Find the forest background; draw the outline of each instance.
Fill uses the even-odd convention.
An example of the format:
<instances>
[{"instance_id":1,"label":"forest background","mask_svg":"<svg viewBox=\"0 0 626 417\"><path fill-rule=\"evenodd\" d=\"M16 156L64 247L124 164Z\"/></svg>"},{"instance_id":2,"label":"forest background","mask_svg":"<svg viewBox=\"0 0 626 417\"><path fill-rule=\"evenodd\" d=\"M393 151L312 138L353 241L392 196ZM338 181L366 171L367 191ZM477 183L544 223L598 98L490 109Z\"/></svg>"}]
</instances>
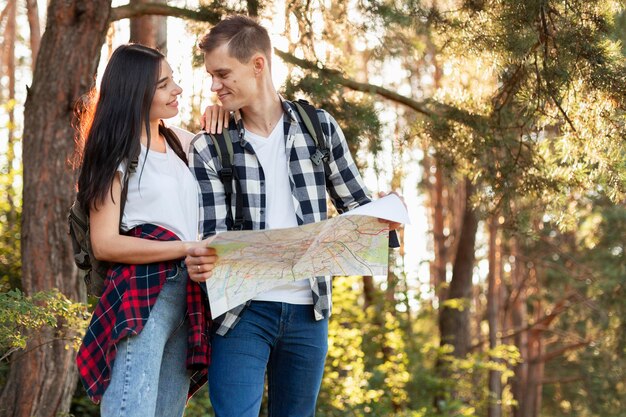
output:
<instances>
[{"instance_id":1,"label":"forest background","mask_svg":"<svg viewBox=\"0 0 626 417\"><path fill-rule=\"evenodd\" d=\"M135 1L119 5L108 0L2 0L0 7L0 383L0 416L98 416L98 409L85 397L74 366L75 348L95 300L89 300L73 266L65 217L74 195L75 174L68 163L74 148L74 107L95 82L96 73L118 41L120 27L130 22L129 39L176 52L177 39L167 35L168 25L183 25L193 41L223 17L237 12L259 17L277 38L274 61L284 69L284 82L279 88L286 98L304 97L336 116L373 190L394 190L419 197L408 204L414 219L424 218L427 226L422 233L406 233L403 248L391 254L388 277L339 277L334 280L334 309L330 324L330 346L318 409L318 416L486 416L491 417L626 416L626 140L626 3L615 0L361 0ZM180 121L192 130L208 94L207 80L187 91L189 103ZM205 391L190 400L186 416L212 415ZM201 75L202 58L196 51L192 60Z\"/></svg>"}]
</instances>

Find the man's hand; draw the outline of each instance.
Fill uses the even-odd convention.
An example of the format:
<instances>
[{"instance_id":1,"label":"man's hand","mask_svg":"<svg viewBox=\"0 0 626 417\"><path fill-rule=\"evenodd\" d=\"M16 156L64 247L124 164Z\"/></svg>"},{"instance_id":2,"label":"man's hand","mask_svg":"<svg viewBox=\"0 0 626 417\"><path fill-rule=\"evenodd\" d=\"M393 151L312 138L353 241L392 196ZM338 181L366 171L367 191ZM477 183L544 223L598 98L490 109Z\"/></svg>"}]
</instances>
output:
<instances>
[{"instance_id":1,"label":"man's hand","mask_svg":"<svg viewBox=\"0 0 626 417\"><path fill-rule=\"evenodd\" d=\"M185 261L190 278L196 282L204 282L211 277L217 259L216 250L213 248L195 246L188 249Z\"/></svg>"},{"instance_id":2,"label":"man's hand","mask_svg":"<svg viewBox=\"0 0 626 417\"><path fill-rule=\"evenodd\" d=\"M387 223L390 231L393 230L397 230L401 228L402 228L403 224L401 223L391 221L384 219L379 219L380 222ZM404 206L408 209L405 202L403 197L399 194L393 191L392 192L386 193L380 192L378 195L379 198L385 197L385 196L390 194L394 194L399 197Z\"/></svg>"},{"instance_id":3,"label":"man's hand","mask_svg":"<svg viewBox=\"0 0 626 417\"><path fill-rule=\"evenodd\" d=\"M401 223L394 222L383 219L379 219L380 221L388 224L389 228L390 231L395 230L402 228L403 224Z\"/></svg>"},{"instance_id":4,"label":"man's hand","mask_svg":"<svg viewBox=\"0 0 626 417\"><path fill-rule=\"evenodd\" d=\"M229 112L224 110L224 109L221 105L215 104L206 107L204 113L201 118L201 123L202 129L212 134L222 133L223 128L228 126L230 114Z\"/></svg>"}]
</instances>

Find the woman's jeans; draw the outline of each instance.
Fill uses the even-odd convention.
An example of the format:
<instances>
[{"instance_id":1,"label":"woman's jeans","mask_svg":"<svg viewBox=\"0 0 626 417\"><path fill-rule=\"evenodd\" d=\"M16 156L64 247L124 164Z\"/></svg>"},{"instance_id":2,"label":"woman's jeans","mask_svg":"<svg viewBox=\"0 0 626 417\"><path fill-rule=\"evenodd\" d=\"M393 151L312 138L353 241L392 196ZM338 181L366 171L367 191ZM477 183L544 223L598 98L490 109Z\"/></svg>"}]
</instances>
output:
<instances>
[{"instance_id":1,"label":"woman's jeans","mask_svg":"<svg viewBox=\"0 0 626 417\"><path fill-rule=\"evenodd\" d=\"M126 337L117 344L117 353L113 365L110 383L102 398L101 409L101 417L179 417L183 415L190 382L190 375L186 368L187 334L188 323L186 319L186 283L188 276L186 269L182 267L178 274L165 282L155 304L143 329L138 335Z\"/></svg>"},{"instance_id":2,"label":"woman's jeans","mask_svg":"<svg viewBox=\"0 0 626 417\"><path fill-rule=\"evenodd\" d=\"M315 321L312 305L298 305L275 302L252 301L235 327L224 336L213 334L212 339L211 364L209 368L209 393L216 417L258 417L264 391L266 368L268 387L268 417L303 417L314 416L316 400L321 384L328 342L328 320Z\"/></svg>"}]
</instances>

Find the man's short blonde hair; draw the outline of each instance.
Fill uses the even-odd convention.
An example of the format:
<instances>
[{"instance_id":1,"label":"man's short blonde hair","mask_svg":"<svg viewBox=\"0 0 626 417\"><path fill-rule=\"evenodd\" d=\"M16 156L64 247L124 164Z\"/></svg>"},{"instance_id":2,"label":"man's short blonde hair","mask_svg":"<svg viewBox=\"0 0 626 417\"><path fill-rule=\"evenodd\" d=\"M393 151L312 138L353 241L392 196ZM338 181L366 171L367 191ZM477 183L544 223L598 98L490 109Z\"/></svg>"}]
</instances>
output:
<instances>
[{"instance_id":1,"label":"man's short blonde hair","mask_svg":"<svg viewBox=\"0 0 626 417\"><path fill-rule=\"evenodd\" d=\"M271 57L271 42L267 30L257 22L249 17L241 15L234 15L226 18L213 27L201 40L198 47L205 53L209 53L227 43L230 55L243 63L248 62L253 55L258 52L263 53L270 63Z\"/></svg>"}]
</instances>

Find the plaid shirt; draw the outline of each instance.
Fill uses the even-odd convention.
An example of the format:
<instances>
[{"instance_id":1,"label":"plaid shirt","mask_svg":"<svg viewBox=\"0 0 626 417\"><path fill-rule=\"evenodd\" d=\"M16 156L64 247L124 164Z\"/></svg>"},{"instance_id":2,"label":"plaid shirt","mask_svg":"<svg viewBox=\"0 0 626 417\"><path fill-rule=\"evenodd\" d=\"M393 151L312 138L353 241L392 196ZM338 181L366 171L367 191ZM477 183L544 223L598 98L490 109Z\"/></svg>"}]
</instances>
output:
<instances>
[{"instance_id":1,"label":"plaid shirt","mask_svg":"<svg viewBox=\"0 0 626 417\"><path fill-rule=\"evenodd\" d=\"M110 269L107 278L105 290L96 307L76 358L76 362L82 382L88 394L94 402L99 402L110 382L110 374L117 351L116 344L125 337L139 334L148 320L150 313L167 278L173 277L185 267L181 260L138 265L117 264ZM207 367L209 363L210 348L208 340L208 307L200 286L191 280L187 280L187 310L189 321L187 360L187 367L193 371L189 394L189 398L207 381ZM145 224L132 229L127 233L132 236L153 240L179 240L176 235L159 226Z\"/></svg>"},{"instance_id":2,"label":"plaid shirt","mask_svg":"<svg viewBox=\"0 0 626 417\"><path fill-rule=\"evenodd\" d=\"M318 222L327 218L327 190L336 209L341 213L370 201L366 188L352 158L344 136L335 119L324 110L317 110L327 147L330 151L328 163L329 172L325 177L324 164L317 166L310 159L317 147L292 103L282 101L286 153L288 160L288 173L298 225ZM225 199L224 188L218 173L221 167L217 152L209 136L203 131L192 140L190 156L190 167L199 183L201 192L200 229L205 237L227 229L227 203ZM265 229L265 214L266 202L264 173L250 143L246 142L242 120L236 115L236 121L232 120L228 128L233 144L233 164L238 176L243 196L243 228L247 230ZM315 277L310 280L316 321L329 317L331 308L331 277ZM236 325L249 301L212 320L219 326L216 332L222 336ZM235 198L231 199L231 212L235 214Z\"/></svg>"}]
</instances>

